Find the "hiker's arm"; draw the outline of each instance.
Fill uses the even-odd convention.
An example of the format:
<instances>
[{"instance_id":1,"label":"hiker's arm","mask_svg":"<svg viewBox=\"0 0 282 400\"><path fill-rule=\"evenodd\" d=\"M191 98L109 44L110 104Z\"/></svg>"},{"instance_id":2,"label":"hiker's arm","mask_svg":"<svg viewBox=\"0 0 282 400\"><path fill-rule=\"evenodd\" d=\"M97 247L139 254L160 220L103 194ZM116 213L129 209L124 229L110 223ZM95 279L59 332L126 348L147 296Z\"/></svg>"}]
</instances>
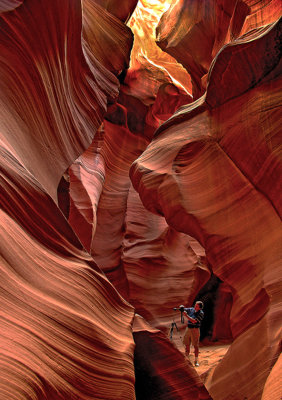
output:
<instances>
[{"instance_id":1,"label":"hiker's arm","mask_svg":"<svg viewBox=\"0 0 282 400\"><path fill-rule=\"evenodd\" d=\"M190 322L195 323L197 322L197 320L192 318L188 315L186 311L185 310L183 314Z\"/></svg>"}]
</instances>

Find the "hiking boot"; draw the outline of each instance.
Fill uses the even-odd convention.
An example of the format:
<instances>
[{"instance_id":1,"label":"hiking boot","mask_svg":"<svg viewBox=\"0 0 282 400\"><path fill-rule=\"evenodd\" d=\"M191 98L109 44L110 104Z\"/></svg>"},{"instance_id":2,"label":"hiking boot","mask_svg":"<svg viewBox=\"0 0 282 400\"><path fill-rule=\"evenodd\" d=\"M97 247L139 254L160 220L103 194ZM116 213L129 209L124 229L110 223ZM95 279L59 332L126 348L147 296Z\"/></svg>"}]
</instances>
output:
<instances>
[{"instance_id":1,"label":"hiking boot","mask_svg":"<svg viewBox=\"0 0 282 400\"><path fill-rule=\"evenodd\" d=\"M195 361L195 366L198 367L199 366L199 362L197 361Z\"/></svg>"}]
</instances>

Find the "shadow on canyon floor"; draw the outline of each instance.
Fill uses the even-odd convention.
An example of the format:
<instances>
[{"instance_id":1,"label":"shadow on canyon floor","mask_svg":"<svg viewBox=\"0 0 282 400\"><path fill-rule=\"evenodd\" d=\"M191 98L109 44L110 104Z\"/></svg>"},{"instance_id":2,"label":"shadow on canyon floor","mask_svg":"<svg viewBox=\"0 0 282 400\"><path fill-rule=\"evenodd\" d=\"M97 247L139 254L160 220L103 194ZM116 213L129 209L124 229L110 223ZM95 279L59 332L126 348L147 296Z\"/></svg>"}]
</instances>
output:
<instances>
[{"instance_id":1,"label":"shadow on canyon floor","mask_svg":"<svg viewBox=\"0 0 282 400\"><path fill-rule=\"evenodd\" d=\"M205 383L208 376L223 358L226 353L230 347L231 343L221 342L211 342L205 339L200 343L199 354L199 367L194 367ZM182 335L175 335L172 341L179 351L185 356L185 351L184 347L182 343ZM190 359L193 366L194 366L194 350L192 345L191 348L191 352ZM186 362L189 362L188 358Z\"/></svg>"}]
</instances>

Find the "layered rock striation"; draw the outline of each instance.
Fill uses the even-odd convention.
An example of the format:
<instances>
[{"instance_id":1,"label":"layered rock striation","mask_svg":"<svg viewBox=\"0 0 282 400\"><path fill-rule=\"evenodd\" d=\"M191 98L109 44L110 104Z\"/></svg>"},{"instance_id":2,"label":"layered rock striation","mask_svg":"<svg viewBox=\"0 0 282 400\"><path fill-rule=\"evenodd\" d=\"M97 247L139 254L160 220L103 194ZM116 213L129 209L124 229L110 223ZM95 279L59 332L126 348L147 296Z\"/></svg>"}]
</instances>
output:
<instances>
[{"instance_id":1,"label":"layered rock striation","mask_svg":"<svg viewBox=\"0 0 282 400\"><path fill-rule=\"evenodd\" d=\"M1 3L0 27L0 73L1 129L0 148L1 168L0 225L1 233L0 334L1 362L0 395L1 399L123 399L136 399L136 370L142 368L134 355L134 349L141 348L134 339L133 328L134 308L121 296L122 286L119 293L96 264L91 254L95 227L92 223L109 162L105 152L102 159L99 153L99 145L103 136L103 128L93 138L100 126L107 107L117 98L119 82L116 77L126 66L133 37L128 28L93 2L86 1L82 9L80 1L68 2L27 0L22 2L6 1ZM185 381L181 399L188 391L193 399L211 398L191 367L186 366L183 376ZM67 167L82 153L80 162L94 178L96 191L89 190L88 176L77 166L65 173ZM163 335L167 354L171 354L177 359L171 367L182 371L183 358ZM105 57L100 47L102 39L106 48L122 42L121 52L111 58ZM91 229L74 230L58 207L58 201L71 223L91 220ZM162 370L162 374L171 397L180 398L174 390L174 384ZM76 179L77 187L69 198L66 194ZM112 36L100 31L105 25L114 32ZM63 187L57 199L57 186L62 176ZM159 360L152 360L150 367L154 369ZM145 149L136 150L136 157Z\"/></svg>"},{"instance_id":2,"label":"layered rock striation","mask_svg":"<svg viewBox=\"0 0 282 400\"><path fill-rule=\"evenodd\" d=\"M133 357L134 345L131 326L134 310L129 304L125 302L101 272L81 244L56 204L39 183L2 144L1 149L1 195L0 230L1 234L0 255L0 297L1 303L0 312L1 326L0 330L1 374L0 399L64 399L75 398L84 399L95 398L122 399L135 398Z\"/></svg>"},{"instance_id":3,"label":"layered rock striation","mask_svg":"<svg viewBox=\"0 0 282 400\"><path fill-rule=\"evenodd\" d=\"M279 112L281 76L281 19L274 23L246 34L221 50L213 62L205 95L190 105L183 107L157 131L151 143L131 168L131 179L144 204L151 212L164 215L169 225L179 231L195 237L205 249L207 258L215 275L231 287L233 302L230 317L232 335L235 339L225 357L206 383L212 397L216 399L260 398L267 378L277 359L280 347L279 338L280 328L278 314L281 261L281 195L278 188L281 177L281 165L279 133Z\"/></svg>"},{"instance_id":4,"label":"layered rock striation","mask_svg":"<svg viewBox=\"0 0 282 400\"><path fill-rule=\"evenodd\" d=\"M135 26L135 47L130 55L133 44L133 33L125 24L135 8L137 1L98 0L68 1L2 0L0 4L0 177L1 184L0 241L0 338L1 360L0 399L142 399L174 400L178 399L250 400L279 398L281 270L281 197L279 184L281 180L281 92L281 23L279 1L175 1L169 9L163 0L158 9L167 10L157 29L159 51L138 51L138 44L152 42L152 25L142 32L140 23ZM191 304L196 299L204 300L208 317L202 335L209 335L212 340L234 340L221 364L204 375L205 384L168 337L171 322L175 319L182 330L179 313L172 310L180 304ZM148 20L158 21L159 17L153 17L147 0L142 0L140 8ZM182 63L190 75L170 57L161 52L161 47ZM136 22L139 10L129 24Z\"/></svg>"},{"instance_id":5,"label":"layered rock striation","mask_svg":"<svg viewBox=\"0 0 282 400\"><path fill-rule=\"evenodd\" d=\"M118 79L106 69L102 69L97 59L86 57L81 43L82 15L81 4L78 0L72 3L65 1L59 3L54 1L48 3L29 0L13 11L1 14L1 39L0 43L1 65L1 131L4 138L18 158L38 180L56 202L58 184L67 167L89 146L106 110L108 99L112 100L118 95Z\"/></svg>"},{"instance_id":6,"label":"layered rock striation","mask_svg":"<svg viewBox=\"0 0 282 400\"><path fill-rule=\"evenodd\" d=\"M161 328L167 331L174 315L173 308L184 302L193 302L198 290L207 280L210 274L204 260L204 251L200 245L193 249L187 236L180 234L169 227L163 217L152 215L143 207L138 196L132 188L129 176L129 169L132 163L147 147L155 130L165 118L183 102L191 99L171 83L164 83L159 88L155 101L151 106L147 106L136 97L126 93L127 87L123 85L116 105L110 108L105 118L98 141L94 140L91 146L69 169L69 183L70 207L68 217L69 221L87 249L100 267L123 296L135 306L137 311L156 327ZM169 284L171 288L170 293L166 290Z\"/></svg>"},{"instance_id":7,"label":"layered rock striation","mask_svg":"<svg viewBox=\"0 0 282 400\"><path fill-rule=\"evenodd\" d=\"M192 93L195 100L204 94L207 86L207 75L212 61L217 54L224 45L237 39L244 34L256 28L273 22L279 18L281 14L281 5L279 0L270 1L234 0L223 1L213 0L204 1L184 0L180 0L173 3L171 7L163 15L157 28L157 43L160 48L172 56L185 67L191 77L192 87Z\"/></svg>"},{"instance_id":8,"label":"layered rock striation","mask_svg":"<svg viewBox=\"0 0 282 400\"><path fill-rule=\"evenodd\" d=\"M1 2L0 35L1 168L1 246L1 291L1 325L0 332L1 364L0 399L44 399L135 398L133 357L134 345L131 326L134 313L133 308L125 302L97 267L92 258L85 250L56 204L58 182L65 170L91 142L94 134L101 122L108 101L112 101L118 92L118 81L113 74L85 56L81 42L82 15L80 2L40 2L31 0L17 4L10 2Z\"/></svg>"}]
</instances>

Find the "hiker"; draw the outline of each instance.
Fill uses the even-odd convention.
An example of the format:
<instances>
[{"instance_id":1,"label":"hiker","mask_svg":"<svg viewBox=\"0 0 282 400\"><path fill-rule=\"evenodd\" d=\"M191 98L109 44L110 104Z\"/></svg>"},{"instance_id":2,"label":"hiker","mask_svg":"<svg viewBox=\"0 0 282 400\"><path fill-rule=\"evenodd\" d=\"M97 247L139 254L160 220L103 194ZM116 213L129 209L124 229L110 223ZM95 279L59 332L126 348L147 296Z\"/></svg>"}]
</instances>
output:
<instances>
[{"instance_id":1,"label":"hiker","mask_svg":"<svg viewBox=\"0 0 282 400\"><path fill-rule=\"evenodd\" d=\"M195 366L199 366L198 357L199 351L200 329L201 323L204 317L203 306L203 302L197 301L194 307L184 308L183 316L188 319L188 323L184 334L183 343L185 346L186 351L185 352L186 356L188 357L190 353L190 346L192 342L194 348L195 356Z\"/></svg>"}]
</instances>

